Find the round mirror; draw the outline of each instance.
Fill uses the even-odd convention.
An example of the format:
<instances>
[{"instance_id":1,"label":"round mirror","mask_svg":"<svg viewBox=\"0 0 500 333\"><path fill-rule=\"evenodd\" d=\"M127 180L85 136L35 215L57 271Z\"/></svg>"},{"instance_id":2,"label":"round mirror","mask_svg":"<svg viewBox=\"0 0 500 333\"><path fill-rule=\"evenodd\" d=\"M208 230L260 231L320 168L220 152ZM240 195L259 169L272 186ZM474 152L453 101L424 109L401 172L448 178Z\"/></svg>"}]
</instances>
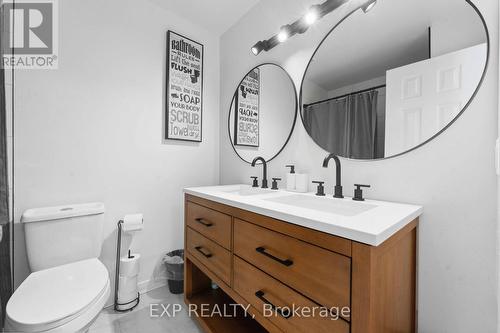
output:
<instances>
[{"instance_id":1,"label":"round mirror","mask_svg":"<svg viewBox=\"0 0 500 333\"><path fill-rule=\"evenodd\" d=\"M378 159L396 156L414 149L430 141L454 122L469 104L479 88L486 70L489 49L487 28L479 11L467 0L371 0L352 13L326 36L314 53L308 65L301 87L301 114L303 123L311 138L326 151L351 159Z\"/></svg>"},{"instance_id":2,"label":"round mirror","mask_svg":"<svg viewBox=\"0 0 500 333\"><path fill-rule=\"evenodd\" d=\"M249 71L240 82L234 93L229 114L228 125L229 138L235 151L240 158L246 162L251 163L254 158L260 156L268 162L278 155L288 142L294 127L297 114L297 96L295 86L291 78L283 68L274 64L262 64Z\"/></svg>"}]
</instances>

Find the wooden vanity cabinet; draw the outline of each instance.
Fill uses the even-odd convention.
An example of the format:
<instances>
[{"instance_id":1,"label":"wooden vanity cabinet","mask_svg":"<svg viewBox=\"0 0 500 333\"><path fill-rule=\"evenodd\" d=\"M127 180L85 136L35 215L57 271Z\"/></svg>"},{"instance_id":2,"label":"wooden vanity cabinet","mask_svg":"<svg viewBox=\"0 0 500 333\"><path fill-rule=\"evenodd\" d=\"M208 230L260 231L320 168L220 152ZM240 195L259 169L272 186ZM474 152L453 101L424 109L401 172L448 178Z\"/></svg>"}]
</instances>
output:
<instances>
[{"instance_id":1,"label":"wooden vanity cabinet","mask_svg":"<svg viewBox=\"0 0 500 333\"><path fill-rule=\"evenodd\" d=\"M185 302L193 309L200 309L202 303L216 309L232 308L235 303L249 309L247 314L240 308L236 315L226 316L216 312L210 314L194 311L201 326L207 332L254 332L383 333L392 332L415 333L416 236L417 218L379 246L371 246L296 225L191 195L185 194ZM299 308L299 312L285 311L293 307ZM310 310L302 312L304 308L317 311L313 317ZM273 307L279 308L271 315L269 309ZM217 284L218 288L212 288L212 281Z\"/></svg>"}]
</instances>

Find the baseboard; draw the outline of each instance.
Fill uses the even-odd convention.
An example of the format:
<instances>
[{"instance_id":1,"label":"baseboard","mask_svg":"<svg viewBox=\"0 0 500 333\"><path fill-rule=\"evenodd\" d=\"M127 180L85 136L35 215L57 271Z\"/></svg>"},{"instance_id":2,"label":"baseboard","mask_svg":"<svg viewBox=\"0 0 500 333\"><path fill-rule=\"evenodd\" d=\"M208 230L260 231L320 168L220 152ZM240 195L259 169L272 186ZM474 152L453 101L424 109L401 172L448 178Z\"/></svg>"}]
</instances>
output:
<instances>
[{"instance_id":1,"label":"baseboard","mask_svg":"<svg viewBox=\"0 0 500 333\"><path fill-rule=\"evenodd\" d=\"M150 291L160 288L165 287L167 284L167 279L165 278L161 278L153 280L151 279L139 282L138 285L138 290L141 295ZM111 300L104 307L104 308L108 308L113 306L114 292L113 290L113 295L111 295Z\"/></svg>"},{"instance_id":2,"label":"baseboard","mask_svg":"<svg viewBox=\"0 0 500 333\"><path fill-rule=\"evenodd\" d=\"M167 279L165 278L159 278L161 279L147 280L138 283L138 289L140 294L143 294L155 289L157 289L163 287L167 285Z\"/></svg>"}]
</instances>

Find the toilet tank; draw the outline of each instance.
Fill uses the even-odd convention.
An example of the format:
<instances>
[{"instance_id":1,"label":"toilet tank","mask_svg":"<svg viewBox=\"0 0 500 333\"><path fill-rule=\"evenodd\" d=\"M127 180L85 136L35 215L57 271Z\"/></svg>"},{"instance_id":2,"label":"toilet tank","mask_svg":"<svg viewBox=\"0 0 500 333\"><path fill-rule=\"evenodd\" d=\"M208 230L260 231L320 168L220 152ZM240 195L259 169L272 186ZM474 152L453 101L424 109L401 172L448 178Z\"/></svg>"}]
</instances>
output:
<instances>
[{"instance_id":1,"label":"toilet tank","mask_svg":"<svg viewBox=\"0 0 500 333\"><path fill-rule=\"evenodd\" d=\"M87 203L52 207L30 209L24 212L21 219L24 227L26 242L26 246L29 264L32 271L37 271L90 258L96 258L100 255L103 238L102 239L104 204L100 203Z\"/></svg>"}]
</instances>

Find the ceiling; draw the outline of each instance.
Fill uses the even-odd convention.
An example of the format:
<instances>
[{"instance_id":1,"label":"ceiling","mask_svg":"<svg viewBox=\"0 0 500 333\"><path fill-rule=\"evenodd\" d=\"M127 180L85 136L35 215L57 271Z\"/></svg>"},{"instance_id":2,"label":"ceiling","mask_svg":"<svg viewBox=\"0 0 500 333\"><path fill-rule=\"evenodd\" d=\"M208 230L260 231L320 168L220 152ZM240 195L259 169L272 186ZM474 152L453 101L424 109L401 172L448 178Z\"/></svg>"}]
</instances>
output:
<instances>
[{"instance_id":1,"label":"ceiling","mask_svg":"<svg viewBox=\"0 0 500 333\"><path fill-rule=\"evenodd\" d=\"M314 57L306 74L306 81L312 82L326 91L330 91L379 77L384 76L387 70L428 58L429 50L428 27L432 27L433 37L437 36L439 24L445 24L453 27L452 34L439 38L440 45L432 45L443 49L447 48L442 44L453 42L455 50L483 42L486 36L482 22L471 6L464 1L452 0L379 0L376 6L366 14L359 10L340 25L329 35Z\"/></svg>"},{"instance_id":2,"label":"ceiling","mask_svg":"<svg viewBox=\"0 0 500 333\"><path fill-rule=\"evenodd\" d=\"M198 25L216 34L221 35L226 31L248 12L251 8L257 4L260 0L176 0L148 0L162 7L178 14L187 20L194 22Z\"/></svg>"}]
</instances>

